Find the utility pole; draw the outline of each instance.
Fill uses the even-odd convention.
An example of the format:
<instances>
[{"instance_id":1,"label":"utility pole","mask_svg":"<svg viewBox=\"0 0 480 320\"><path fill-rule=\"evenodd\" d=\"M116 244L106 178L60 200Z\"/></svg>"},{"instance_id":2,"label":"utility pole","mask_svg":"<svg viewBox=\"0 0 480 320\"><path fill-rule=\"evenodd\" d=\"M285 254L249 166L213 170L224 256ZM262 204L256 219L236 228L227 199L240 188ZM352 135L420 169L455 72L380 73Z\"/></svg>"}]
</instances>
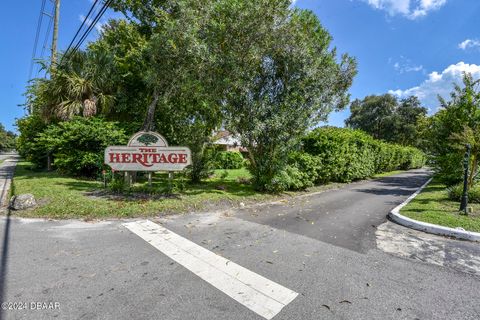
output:
<instances>
[{"instance_id":1,"label":"utility pole","mask_svg":"<svg viewBox=\"0 0 480 320\"><path fill-rule=\"evenodd\" d=\"M55 7L53 25L53 33L51 51L51 69L54 69L57 62L57 46L58 32L58 28L60 9L60 0L55 0Z\"/></svg>"},{"instance_id":2,"label":"utility pole","mask_svg":"<svg viewBox=\"0 0 480 320\"><path fill-rule=\"evenodd\" d=\"M60 9L60 0L55 0L55 8L53 20L53 33L51 51L51 61L50 70L52 71L55 70L57 61L57 48L58 32L58 28ZM52 156L50 152L48 152L47 155L47 170L51 172L52 166ZM51 72L51 76L53 76L53 73Z\"/></svg>"}]
</instances>

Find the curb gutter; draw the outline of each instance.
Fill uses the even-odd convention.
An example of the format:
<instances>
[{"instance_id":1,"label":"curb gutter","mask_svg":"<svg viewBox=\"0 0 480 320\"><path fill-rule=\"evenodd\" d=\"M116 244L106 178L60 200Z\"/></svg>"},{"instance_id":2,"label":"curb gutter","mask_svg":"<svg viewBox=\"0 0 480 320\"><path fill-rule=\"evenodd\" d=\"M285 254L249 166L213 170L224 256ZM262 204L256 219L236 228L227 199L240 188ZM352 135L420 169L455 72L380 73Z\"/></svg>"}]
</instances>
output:
<instances>
[{"instance_id":1,"label":"curb gutter","mask_svg":"<svg viewBox=\"0 0 480 320\"><path fill-rule=\"evenodd\" d=\"M2 182L0 179L0 213L9 214L9 198L8 198L13 177L16 165L19 160L10 158L4 161L1 167L3 170L4 177Z\"/></svg>"},{"instance_id":2,"label":"curb gutter","mask_svg":"<svg viewBox=\"0 0 480 320\"><path fill-rule=\"evenodd\" d=\"M431 178L423 185L413 194L402 203L390 211L388 215L391 220L403 226L411 228L417 230L433 234L438 235L453 237L459 239L473 241L480 241L480 233L468 231L462 229L458 229L446 227L429 223L423 222L406 217L400 214L400 210L416 197L431 181L433 179Z\"/></svg>"}]
</instances>

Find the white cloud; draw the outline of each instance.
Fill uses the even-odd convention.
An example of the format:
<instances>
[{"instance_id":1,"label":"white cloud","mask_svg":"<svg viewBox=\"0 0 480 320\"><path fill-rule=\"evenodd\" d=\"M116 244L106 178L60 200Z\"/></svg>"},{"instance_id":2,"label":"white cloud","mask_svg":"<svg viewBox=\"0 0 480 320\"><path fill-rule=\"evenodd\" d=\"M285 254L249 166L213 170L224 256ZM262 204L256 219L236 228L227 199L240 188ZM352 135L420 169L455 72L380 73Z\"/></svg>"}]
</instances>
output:
<instances>
[{"instance_id":1,"label":"white cloud","mask_svg":"<svg viewBox=\"0 0 480 320\"><path fill-rule=\"evenodd\" d=\"M95 28L98 33L100 33L103 31L104 27L107 22L108 17L102 19L95 24ZM86 26L90 26L93 22L93 19L89 18L85 21ZM86 17L82 14L79 15L79 20L83 23Z\"/></svg>"},{"instance_id":2,"label":"white cloud","mask_svg":"<svg viewBox=\"0 0 480 320\"><path fill-rule=\"evenodd\" d=\"M87 17L82 14L79 15L79 19L83 24L83 20L84 21L86 22L85 23L88 27L89 26L92 24L93 20L90 18L89 17L86 21L85 20L85 18Z\"/></svg>"},{"instance_id":3,"label":"white cloud","mask_svg":"<svg viewBox=\"0 0 480 320\"><path fill-rule=\"evenodd\" d=\"M472 39L466 39L458 45L459 48L463 50L465 50L471 48L480 47L480 40Z\"/></svg>"},{"instance_id":4,"label":"white cloud","mask_svg":"<svg viewBox=\"0 0 480 320\"><path fill-rule=\"evenodd\" d=\"M411 72L421 72L419 71L425 72L424 67L421 65L415 65L410 59L403 57L405 56L400 56L400 61L394 62L393 66L396 71L401 74ZM388 62L391 63L391 57Z\"/></svg>"},{"instance_id":5,"label":"white cloud","mask_svg":"<svg viewBox=\"0 0 480 320\"><path fill-rule=\"evenodd\" d=\"M424 106L428 107L430 111L435 112L439 106L437 95L441 96L444 98L448 99L450 93L453 89L453 83L460 84L462 83L463 72L470 73L476 79L480 79L480 65L472 64L467 64L463 62L458 62L457 64L453 64L449 66L440 73L435 71L429 74L427 79L417 86L404 90L399 89L395 90L391 90L388 92L402 98L403 98L413 95L417 96Z\"/></svg>"},{"instance_id":6,"label":"white cloud","mask_svg":"<svg viewBox=\"0 0 480 320\"><path fill-rule=\"evenodd\" d=\"M420 17L426 16L430 11L436 10L440 8L446 4L447 0L362 0L367 2L371 6L376 9L387 11L389 15L393 16L396 15L402 15L410 19L416 19Z\"/></svg>"}]
</instances>

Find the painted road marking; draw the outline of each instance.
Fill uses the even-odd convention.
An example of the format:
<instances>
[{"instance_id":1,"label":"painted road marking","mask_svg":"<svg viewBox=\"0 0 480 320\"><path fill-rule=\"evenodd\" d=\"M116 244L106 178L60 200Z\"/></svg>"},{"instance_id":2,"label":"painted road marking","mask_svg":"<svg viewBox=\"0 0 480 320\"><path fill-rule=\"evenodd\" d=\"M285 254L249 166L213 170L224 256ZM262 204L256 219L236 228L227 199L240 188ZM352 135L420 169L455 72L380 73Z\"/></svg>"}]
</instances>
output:
<instances>
[{"instance_id":1,"label":"painted road marking","mask_svg":"<svg viewBox=\"0 0 480 320\"><path fill-rule=\"evenodd\" d=\"M297 297L297 293L251 271L200 246L149 220L124 223L124 226L163 253L224 293L266 319L271 319L287 305Z\"/></svg>"}]
</instances>

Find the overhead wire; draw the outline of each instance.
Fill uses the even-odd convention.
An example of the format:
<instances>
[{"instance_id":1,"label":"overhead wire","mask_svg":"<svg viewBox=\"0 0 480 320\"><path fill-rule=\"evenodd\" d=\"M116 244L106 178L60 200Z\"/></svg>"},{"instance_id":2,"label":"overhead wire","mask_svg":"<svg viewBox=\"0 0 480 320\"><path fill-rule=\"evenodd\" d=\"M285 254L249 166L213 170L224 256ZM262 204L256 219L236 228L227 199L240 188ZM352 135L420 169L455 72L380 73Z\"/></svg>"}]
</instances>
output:
<instances>
[{"instance_id":1,"label":"overhead wire","mask_svg":"<svg viewBox=\"0 0 480 320\"><path fill-rule=\"evenodd\" d=\"M45 5L46 0L42 0L42 4L41 4L39 16L37 24L36 32L35 37L33 50L32 55L32 57L29 70L29 75L28 79L30 80L32 75L34 63L35 63L36 54L39 36L42 24L44 11Z\"/></svg>"},{"instance_id":2,"label":"overhead wire","mask_svg":"<svg viewBox=\"0 0 480 320\"><path fill-rule=\"evenodd\" d=\"M47 43L49 39L49 38L53 23L53 19L52 18L54 14L55 8L56 7L52 6L52 9L49 22L47 28L43 44L40 56L43 60L45 51L48 47ZM38 70L37 73L40 72L40 70Z\"/></svg>"},{"instance_id":3,"label":"overhead wire","mask_svg":"<svg viewBox=\"0 0 480 320\"><path fill-rule=\"evenodd\" d=\"M62 63L63 59L72 56L81 46L92 30L101 18L108 8L112 0L108 0L104 2L104 3L93 19L92 18L89 24L88 20L98 0L96 0L79 28L76 33L69 46L62 57L60 64ZM75 40L83 27L83 26L88 25L88 27L83 33L79 39L73 47L72 46L75 42Z\"/></svg>"},{"instance_id":4,"label":"overhead wire","mask_svg":"<svg viewBox=\"0 0 480 320\"><path fill-rule=\"evenodd\" d=\"M65 56L68 53L78 35L84 26L88 24L88 20L93 11L96 6L98 2L98 0L95 0L88 12L74 36L67 48L65 52Z\"/></svg>"}]
</instances>

